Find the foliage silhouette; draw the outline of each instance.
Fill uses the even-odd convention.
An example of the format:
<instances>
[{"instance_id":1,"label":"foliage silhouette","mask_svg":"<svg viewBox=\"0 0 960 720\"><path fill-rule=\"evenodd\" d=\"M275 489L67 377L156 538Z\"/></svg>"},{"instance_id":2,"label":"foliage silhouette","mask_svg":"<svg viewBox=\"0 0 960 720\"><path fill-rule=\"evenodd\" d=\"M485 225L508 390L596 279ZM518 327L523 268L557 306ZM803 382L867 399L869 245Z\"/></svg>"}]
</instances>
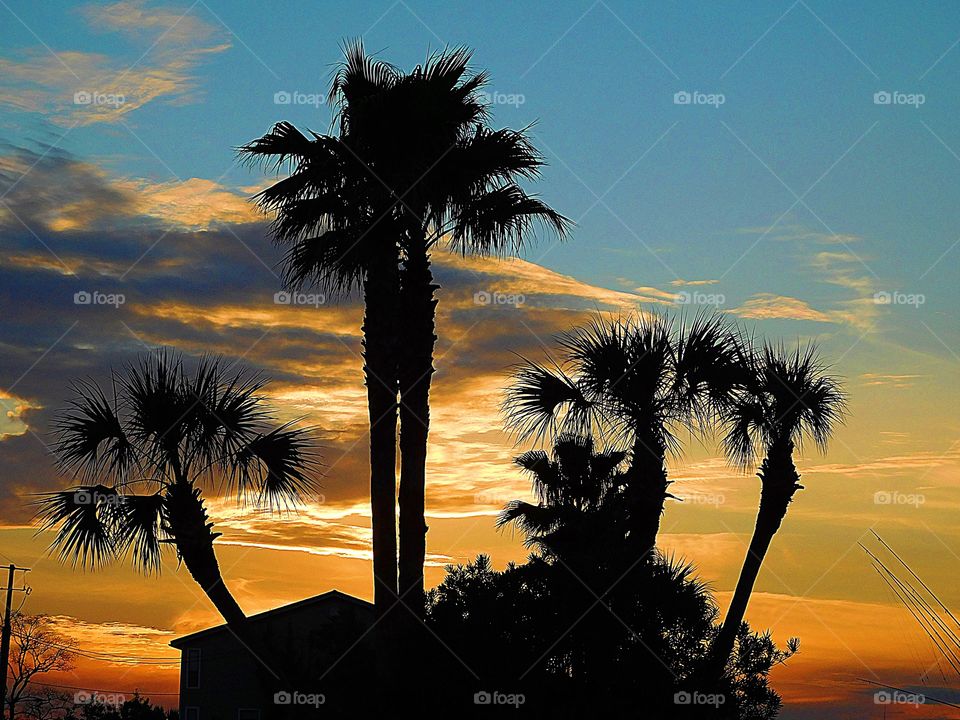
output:
<instances>
[{"instance_id":1,"label":"foliage silhouette","mask_svg":"<svg viewBox=\"0 0 960 720\"><path fill-rule=\"evenodd\" d=\"M679 451L678 430L705 431L728 401L731 391L743 382L744 369L739 360L739 340L722 317L699 313L689 323L654 314L607 320L599 317L585 326L559 336L561 361L548 365L525 359L518 367L504 404L507 424L523 440L559 437L565 433L590 434L628 451L628 464L624 472L624 500L631 527L628 535L637 557L652 557L665 500L670 497L666 463L667 453Z\"/></svg>"}]
</instances>

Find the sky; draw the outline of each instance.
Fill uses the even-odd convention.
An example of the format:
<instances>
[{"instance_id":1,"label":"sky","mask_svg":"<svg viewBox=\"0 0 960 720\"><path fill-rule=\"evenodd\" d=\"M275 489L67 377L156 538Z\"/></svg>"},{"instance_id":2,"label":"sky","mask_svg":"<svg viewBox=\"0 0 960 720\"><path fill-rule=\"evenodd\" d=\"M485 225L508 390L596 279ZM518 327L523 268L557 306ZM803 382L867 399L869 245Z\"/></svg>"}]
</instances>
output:
<instances>
[{"instance_id":1,"label":"sky","mask_svg":"<svg viewBox=\"0 0 960 720\"><path fill-rule=\"evenodd\" d=\"M816 341L850 393L850 414L823 456L806 447L799 462L804 484L768 556L746 617L779 641L799 635L802 651L772 675L786 702L783 718L852 718L892 716L957 717L941 706L879 707L865 678L957 701L957 678L941 677L933 650L875 573L857 542L876 548L871 529L889 541L951 608L960 607L960 424L957 420L960 282L960 15L954 2L583 2L333 2L286 2L265 13L260 3L219 1L76 3L0 0L0 561L32 567L24 611L51 614L82 646L128 658L173 658L169 639L217 622L216 614L172 560L159 578L142 578L121 565L94 574L60 565L31 523L33 493L69 486L49 461L50 421L69 398L72 378L100 378L153 346L175 346L191 357L217 351L272 378L267 395L281 419L303 418L318 429L326 467L320 495L296 515L274 517L213 498L221 565L243 608L252 613L335 588L370 598L366 444L357 298L300 297L291 304L275 303L281 255L248 198L274 177L237 163L233 150L283 120L323 133L333 116L324 99L344 42L361 37L369 51L407 70L444 47L469 46L475 68L488 70L494 126L526 127L549 163L533 190L577 224L568 242L534 238L522 258L500 260L434 255L441 290L428 483L428 584L440 582L444 565L489 553L497 567L526 556L520 538L494 530L496 512L530 491L510 461L520 450L502 430L498 407L516 355L546 358L554 336L600 311L660 310L674 314L711 306L762 337L791 343ZM690 441L669 467L680 502L669 503L660 535L663 548L694 563L725 606L734 585L753 521L759 481L730 468L710 438ZM82 659L56 682L88 688L175 692L176 665Z\"/></svg>"}]
</instances>

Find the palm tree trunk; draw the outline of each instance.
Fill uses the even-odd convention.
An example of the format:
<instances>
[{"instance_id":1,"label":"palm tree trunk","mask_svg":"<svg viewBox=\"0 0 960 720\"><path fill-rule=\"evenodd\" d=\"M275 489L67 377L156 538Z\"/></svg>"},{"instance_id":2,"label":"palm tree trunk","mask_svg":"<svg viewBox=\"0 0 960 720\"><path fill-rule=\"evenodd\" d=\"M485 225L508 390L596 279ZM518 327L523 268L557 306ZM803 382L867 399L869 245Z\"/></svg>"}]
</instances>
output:
<instances>
[{"instance_id":1,"label":"palm tree trunk","mask_svg":"<svg viewBox=\"0 0 960 720\"><path fill-rule=\"evenodd\" d=\"M754 533L746 555L733 597L722 627L716 638L711 652L710 671L713 680L719 679L732 653L738 631L743 621L750 597L767 551L775 534L779 529L795 492L802 488L797 471L792 459L793 443L788 441L777 443L771 446L758 474L761 480L761 498Z\"/></svg>"},{"instance_id":2,"label":"palm tree trunk","mask_svg":"<svg viewBox=\"0 0 960 720\"><path fill-rule=\"evenodd\" d=\"M669 486L665 464L664 454L658 442L649 434L638 434L632 447L630 464L626 472L630 533L632 540L634 560L639 557L647 561L652 559Z\"/></svg>"},{"instance_id":3,"label":"palm tree trunk","mask_svg":"<svg viewBox=\"0 0 960 720\"><path fill-rule=\"evenodd\" d=\"M436 340L435 329L436 300L433 294L439 286L434 284L426 245L419 244L408 250L401 279L401 306L406 330L399 374L401 391L400 428L401 473L399 495L399 533L400 537L399 562L399 589L405 603L420 618L424 613L424 567L426 547L425 498L426 466L429 423L429 392L434 371L433 354Z\"/></svg>"},{"instance_id":4,"label":"palm tree trunk","mask_svg":"<svg viewBox=\"0 0 960 720\"><path fill-rule=\"evenodd\" d=\"M166 496L168 531L173 538L179 555L187 569L227 623L232 626L238 626L244 623L246 616L224 583L212 542L220 533L214 533L200 495L200 489L186 482L177 482L170 487Z\"/></svg>"},{"instance_id":5,"label":"palm tree trunk","mask_svg":"<svg viewBox=\"0 0 960 720\"><path fill-rule=\"evenodd\" d=\"M371 262L364 287L366 309L362 331L365 383L367 387L370 430L370 488L375 612L378 618L385 616L397 601L396 474L397 432L397 361L394 338L397 328L397 264L395 255L385 254Z\"/></svg>"}]
</instances>

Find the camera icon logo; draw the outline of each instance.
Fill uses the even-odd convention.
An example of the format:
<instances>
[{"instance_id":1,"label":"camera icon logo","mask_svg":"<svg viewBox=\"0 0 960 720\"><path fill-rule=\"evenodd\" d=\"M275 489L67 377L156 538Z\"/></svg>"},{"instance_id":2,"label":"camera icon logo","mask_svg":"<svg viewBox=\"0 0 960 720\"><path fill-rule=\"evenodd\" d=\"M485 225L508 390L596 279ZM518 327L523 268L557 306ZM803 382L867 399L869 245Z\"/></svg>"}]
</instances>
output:
<instances>
[{"instance_id":1,"label":"camera icon logo","mask_svg":"<svg viewBox=\"0 0 960 720\"><path fill-rule=\"evenodd\" d=\"M479 705L488 705L492 704L492 696L489 692L481 691L474 694L474 704Z\"/></svg>"},{"instance_id":2,"label":"camera icon logo","mask_svg":"<svg viewBox=\"0 0 960 720\"><path fill-rule=\"evenodd\" d=\"M874 298L875 304L888 305L892 303L892 297L891 293L884 291L879 291L874 294Z\"/></svg>"},{"instance_id":3,"label":"camera icon logo","mask_svg":"<svg viewBox=\"0 0 960 720\"><path fill-rule=\"evenodd\" d=\"M275 104L280 105L287 105L291 104L292 98L291 93L284 91L279 91L274 94L273 99Z\"/></svg>"},{"instance_id":4,"label":"camera icon logo","mask_svg":"<svg viewBox=\"0 0 960 720\"><path fill-rule=\"evenodd\" d=\"M673 99L674 104L679 105L687 105L691 104L692 98L691 93L687 91L679 91L674 94Z\"/></svg>"},{"instance_id":5,"label":"camera icon logo","mask_svg":"<svg viewBox=\"0 0 960 720\"><path fill-rule=\"evenodd\" d=\"M890 92L886 91L879 91L874 93L873 100L875 105L888 105L892 103L892 96Z\"/></svg>"},{"instance_id":6,"label":"camera icon logo","mask_svg":"<svg viewBox=\"0 0 960 720\"><path fill-rule=\"evenodd\" d=\"M280 291L275 293L273 297L275 304L290 305L292 300L292 297L290 293L286 291Z\"/></svg>"},{"instance_id":7,"label":"camera icon logo","mask_svg":"<svg viewBox=\"0 0 960 720\"><path fill-rule=\"evenodd\" d=\"M80 705L84 705L91 704L93 698L92 697L91 693L81 690L74 693L74 703Z\"/></svg>"},{"instance_id":8,"label":"camera icon logo","mask_svg":"<svg viewBox=\"0 0 960 720\"><path fill-rule=\"evenodd\" d=\"M279 705L290 705L292 702L292 696L290 692L284 691L279 691L274 694L274 704Z\"/></svg>"},{"instance_id":9,"label":"camera icon logo","mask_svg":"<svg viewBox=\"0 0 960 720\"><path fill-rule=\"evenodd\" d=\"M91 304L92 300L92 294L86 291L80 291L75 293L73 297L74 304L81 305L87 305Z\"/></svg>"},{"instance_id":10,"label":"camera icon logo","mask_svg":"<svg viewBox=\"0 0 960 720\"><path fill-rule=\"evenodd\" d=\"M88 91L79 91L74 94L74 104L81 105L88 105L92 103L93 99L92 94Z\"/></svg>"},{"instance_id":11,"label":"camera icon logo","mask_svg":"<svg viewBox=\"0 0 960 720\"><path fill-rule=\"evenodd\" d=\"M674 703L680 705L688 705L692 703L692 696L689 692L681 691L674 694Z\"/></svg>"},{"instance_id":12,"label":"camera icon logo","mask_svg":"<svg viewBox=\"0 0 960 720\"><path fill-rule=\"evenodd\" d=\"M479 291L473 294L474 303L478 305L490 305L492 297L490 293L486 291Z\"/></svg>"},{"instance_id":13,"label":"camera icon logo","mask_svg":"<svg viewBox=\"0 0 960 720\"><path fill-rule=\"evenodd\" d=\"M93 501L93 496L91 492L87 490L79 490L74 493L74 503L78 505L90 505Z\"/></svg>"}]
</instances>

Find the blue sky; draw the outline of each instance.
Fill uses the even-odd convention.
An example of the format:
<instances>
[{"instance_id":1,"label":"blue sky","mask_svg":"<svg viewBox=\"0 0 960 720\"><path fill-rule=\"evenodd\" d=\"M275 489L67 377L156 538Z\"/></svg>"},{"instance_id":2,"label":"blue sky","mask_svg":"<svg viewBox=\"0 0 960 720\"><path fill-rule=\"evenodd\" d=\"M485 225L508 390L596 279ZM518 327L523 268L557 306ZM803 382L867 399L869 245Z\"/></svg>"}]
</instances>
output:
<instances>
[{"instance_id":1,"label":"blue sky","mask_svg":"<svg viewBox=\"0 0 960 720\"><path fill-rule=\"evenodd\" d=\"M124 125L98 123L74 128L62 145L122 174L163 181L199 177L243 187L262 178L234 165L230 148L260 134L281 117L321 131L330 127L328 107L274 105L276 91L324 94L343 40L362 36L369 49L406 68L421 60L428 50L461 43L476 48L475 65L491 71L491 91L523 102L496 106L495 123L517 127L536 122L534 132L551 164L538 191L579 223L574 242L559 248L533 248L530 258L606 287L663 286L673 280L715 279L728 297L773 291L824 303L842 300L844 291L807 268L811 243L777 242L782 227L861 239L841 245L880 290L926 293L930 310L947 311L959 298L947 275L950 257L931 267L957 239L960 133L952 120L960 110L956 85L960 20L950 4L855 3L839 7L824 3L728 3L710 8L696 3L565 3L549 10L523 3L286 3L282 13L251 12L248 4L208 2L182 5L188 19L209 27L188 41L207 48L228 43L230 48L200 56L190 65L192 91L158 98L124 116ZM109 31L71 3L9 3L3 54L10 62L45 49L105 54L120 68L136 64L131 75L167 61L161 27L139 33ZM1 118L8 139L24 140L58 136L70 120L53 127L37 114L5 111ZM923 106L874 105L874 92L923 93ZM722 106L674 105L674 92L723 93ZM934 314L930 326L949 337L951 326ZM902 328L905 341L936 341Z\"/></svg>"}]
</instances>

